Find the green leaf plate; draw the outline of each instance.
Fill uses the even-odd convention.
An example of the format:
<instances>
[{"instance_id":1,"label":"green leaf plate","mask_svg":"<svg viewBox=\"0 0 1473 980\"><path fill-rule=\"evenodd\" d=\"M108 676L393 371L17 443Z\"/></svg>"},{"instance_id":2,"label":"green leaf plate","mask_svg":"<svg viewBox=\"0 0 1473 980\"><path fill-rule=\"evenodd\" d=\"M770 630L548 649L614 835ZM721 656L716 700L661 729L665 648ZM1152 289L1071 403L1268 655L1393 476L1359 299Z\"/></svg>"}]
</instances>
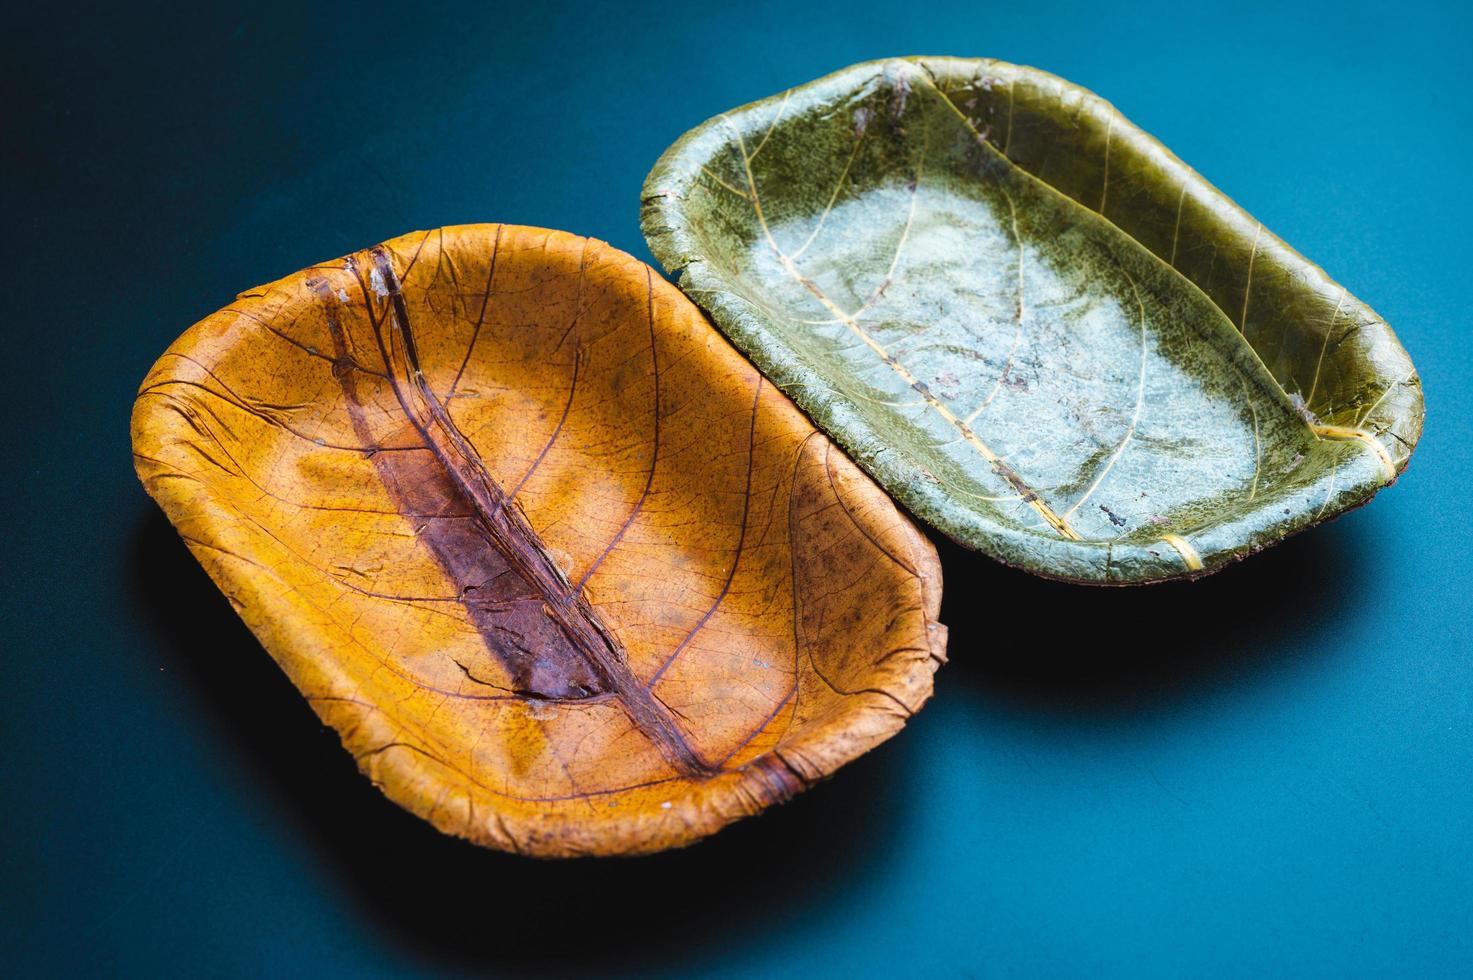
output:
<instances>
[{"instance_id":1,"label":"green leaf plate","mask_svg":"<svg viewBox=\"0 0 1473 980\"><path fill-rule=\"evenodd\" d=\"M670 147L646 179L642 227L654 254L737 345L909 510L958 542L1040 575L1085 583L1128 584L1204 574L1366 501L1404 468L1421 432L1424 397L1411 360L1385 322L1098 96L1042 71L986 60L912 58L862 64L707 121Z\"/></svg>"}]
</instances>

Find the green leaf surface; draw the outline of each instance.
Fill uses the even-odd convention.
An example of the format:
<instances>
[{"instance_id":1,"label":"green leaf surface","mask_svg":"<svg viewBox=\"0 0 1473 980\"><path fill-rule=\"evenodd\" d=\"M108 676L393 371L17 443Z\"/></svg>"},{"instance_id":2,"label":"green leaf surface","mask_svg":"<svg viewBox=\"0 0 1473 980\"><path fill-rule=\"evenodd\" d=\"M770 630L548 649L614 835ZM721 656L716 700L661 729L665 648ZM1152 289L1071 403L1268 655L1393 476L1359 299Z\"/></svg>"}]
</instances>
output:
<instances>
[{"instance_id":1,"label":"green leaf surface","mask_svg":"<svg viewBox=\"0 0 1473 980\"><path fill-rule=\"evenodd\" d=\"M1423 400L1417 371L1385 322L1100 98L1045 72L993 61L917 57L862 64L710 120L683 136L656 164L645 185L643 227L653 253L736 344L889 491L921 518L961 543L1041 575L1089 583L1124 584L1203 574L1366 501L1404 468L1422 430Z\"/></svg>"}]
</instances>

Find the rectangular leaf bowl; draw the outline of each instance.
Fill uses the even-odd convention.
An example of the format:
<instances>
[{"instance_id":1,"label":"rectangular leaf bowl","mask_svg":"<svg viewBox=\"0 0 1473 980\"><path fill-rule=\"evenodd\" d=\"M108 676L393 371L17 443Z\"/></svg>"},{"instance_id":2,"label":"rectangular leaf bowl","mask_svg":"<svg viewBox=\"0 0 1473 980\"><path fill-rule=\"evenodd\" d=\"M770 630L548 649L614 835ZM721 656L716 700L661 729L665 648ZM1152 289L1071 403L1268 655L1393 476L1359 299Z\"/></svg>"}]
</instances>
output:
<instances>
[{"instance_id":1,"label":"rectangular leaf bowl","mask_svg":"<svg viewBox=\"0 0 1473 980\"><path fill-rule=\"evenodd\" d=\"M1129 584L1204 574L1366 501L1405 467L1422 429L1421 380L1387 323L1105 101L1046 72L988 60L908 58L862 64L709 120L672 145L647 177L642 225L652 251L726 334L899 501L956 541L1040 575L1086 583Z\"/></svg>"}]
</instances>

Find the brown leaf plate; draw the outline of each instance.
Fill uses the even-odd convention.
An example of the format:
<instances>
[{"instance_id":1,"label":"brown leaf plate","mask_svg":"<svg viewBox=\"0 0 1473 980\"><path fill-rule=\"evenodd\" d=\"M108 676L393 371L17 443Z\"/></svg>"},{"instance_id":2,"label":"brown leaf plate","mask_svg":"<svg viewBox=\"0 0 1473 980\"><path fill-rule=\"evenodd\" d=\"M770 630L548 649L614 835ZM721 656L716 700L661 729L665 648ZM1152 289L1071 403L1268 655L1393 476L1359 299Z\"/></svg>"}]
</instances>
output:
<instances>
[{"instance_id":1,"label":"brown leaf plate","mask_svg":"<svg viewBox=\"0 0 1473 980\"><path fill-rule=\"evenodd\" d=\"M471 225L408 235L250 291L188 330L150 370L133 408L136 470L218 587L367 774L391 799L445 831L488 846L540 856L642 853L687 843L797 792L894 734L929 696L946 637L937 620L942 579L934 549L890 500L711 327L687 298L642 263L597 241L521 226Z\"/></svg>"}]
</instances>

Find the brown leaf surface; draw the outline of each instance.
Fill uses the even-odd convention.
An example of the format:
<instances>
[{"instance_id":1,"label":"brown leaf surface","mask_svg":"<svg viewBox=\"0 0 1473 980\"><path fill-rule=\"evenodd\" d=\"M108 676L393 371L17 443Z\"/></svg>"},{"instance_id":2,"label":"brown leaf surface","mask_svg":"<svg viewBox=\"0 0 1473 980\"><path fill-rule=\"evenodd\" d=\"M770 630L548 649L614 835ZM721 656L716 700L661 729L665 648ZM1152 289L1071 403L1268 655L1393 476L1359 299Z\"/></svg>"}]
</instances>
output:
<instances>
[{"instance_id":1,"label":"brown leaf surface","mask_svg":"<svg viewBox=\"0 0 1473 980\"><path fill-rule=\"evenodd\" d=\"M257 288L187 331L151 370L134 405L133 440L138 474L249 626L383 792L440 829L490 846L542 856L647 852L686 843L792 795L892 735L929 696L946 637L937 621L941 572L933 549L887 497L719 336L680 292L638 261L601 243L558 232L510 226L466 226L414 234Z\"/></svg>"}]
</instances>

